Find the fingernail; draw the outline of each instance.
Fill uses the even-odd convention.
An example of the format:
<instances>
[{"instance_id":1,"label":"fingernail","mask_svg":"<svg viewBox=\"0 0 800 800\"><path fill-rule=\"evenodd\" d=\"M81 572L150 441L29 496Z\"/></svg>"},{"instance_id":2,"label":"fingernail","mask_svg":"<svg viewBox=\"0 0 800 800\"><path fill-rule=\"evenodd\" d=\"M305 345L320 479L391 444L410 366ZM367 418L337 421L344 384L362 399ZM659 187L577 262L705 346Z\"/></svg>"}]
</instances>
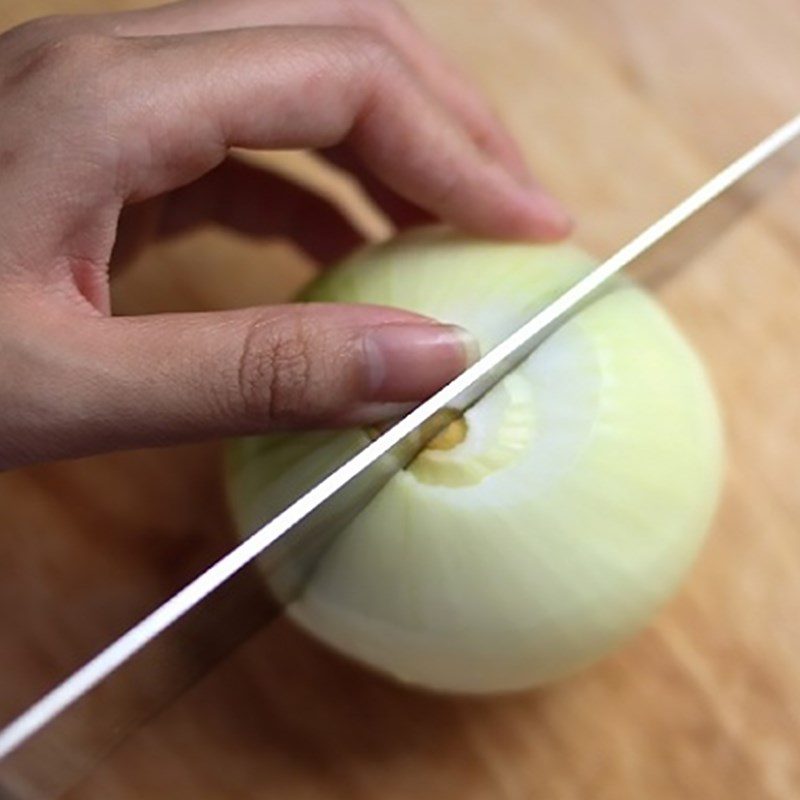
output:
<instances>
[{"instance_id":1,"label":"fingernail","mask_svg":"<svg viewBox=\"0 0 800 800\"><path fill-rule=\"evenodd\" d=\"M428 324L388 324L369 330L364 337L364 349L366 360L366 401L401 402L424 400L454 378L479 356L478 343L471 334L457 326Z\"/></svg>"},{"instance_id":2,"label":"fingernail","mask_svg":"<svg viewBox=\"0 0 800 800\"><path fill-rule=\"evenodd\" d=\"M522 189L529 212L531 222L530 226L535 239L554 240L563 238L569 234L574 226L574 219L564 206L533 177L521 175L514 175L518 186Z\"/></svg>"},{"instance_id":3,"label":"fingernail","mask_svg":"<svg viewBox=\"0 0 800 800\"><path fill-rule=\"evenodd\" d=\"M560 202L551 195L540 191L537 197L536 202L539 208L547 217L556 231L561 234L567 234L572 228L574 224L574 220L572 216Z\"/></svg>"}]
</instances>

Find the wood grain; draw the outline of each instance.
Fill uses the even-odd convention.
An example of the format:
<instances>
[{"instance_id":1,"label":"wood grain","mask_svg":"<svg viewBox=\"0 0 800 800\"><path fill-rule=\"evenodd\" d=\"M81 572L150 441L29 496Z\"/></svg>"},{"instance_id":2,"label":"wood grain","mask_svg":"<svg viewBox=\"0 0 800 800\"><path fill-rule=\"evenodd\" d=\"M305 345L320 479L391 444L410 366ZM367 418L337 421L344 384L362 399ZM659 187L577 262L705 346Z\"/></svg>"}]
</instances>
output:
<instances>
[{"instance_id":1,"label":"wood grain","mask_svg":"<svg viewBox=\"0 0 800 800\"><path fill-rule=\"evenodd\" d=\"M119 751L71 800L248 799L450 800L658 800L672 798L795 800L800 794L800 444L800 407L797 390L800 343L800 183L794 178L658 292L700 351L710 370L725 412L729 446L729 480L709 544L685 588L651 627L614 657L554 687L510 698L473 700L434 697L401 689L328 653L284 623L259 635ZM539 174L579 214L578 239L605 254L762 134L800 108L800 9L793 0L460 0L415 0L408 4L421 23L490 94L522 142ZM0 715L5 718L136 618L227 546L231 533L220 490L217 443L49 465L0 476ZM115 303L125 313L233 306L285 298L311 274L311 268L287 245L245 242L210 230L152 251L115 285ZM38 13L125 8L129 0L6 0L0 7L0 25L8 26Z\"/></svg>"}]
</instances>

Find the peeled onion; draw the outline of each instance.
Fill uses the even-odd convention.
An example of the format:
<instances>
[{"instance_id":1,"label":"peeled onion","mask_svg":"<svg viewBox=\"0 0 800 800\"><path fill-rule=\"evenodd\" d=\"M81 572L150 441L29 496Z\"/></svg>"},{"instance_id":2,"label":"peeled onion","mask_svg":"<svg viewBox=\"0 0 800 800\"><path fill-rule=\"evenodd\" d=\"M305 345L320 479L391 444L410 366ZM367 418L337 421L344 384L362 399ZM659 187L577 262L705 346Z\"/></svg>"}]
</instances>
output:
<instances>
[{"instance_id":1,"label":"peeled onion","mask_svg":"<svg viewBox=\"0 0 800 800\"><path fill-rule=\"evenodd\" d=\"M301 597L288 608L288 615L311 634L337 650L402 681L436 690L477 693L519 690L559 678L601 657L641 628L675 590L690 567L707 530L719 490L723 449L718 411L701 363L660 306L643 290L621 279L613 290L574 317L386 487L324 554ZM439 228L429 227L360 251L316 282L305 296L308 300L376 303L410 309L466 328L478 337L484 352L594 266L593 260L571 244L538 245L471 240ZM235 441L230 454L229 489L238 526L245 534L278 510L368 435L363 430L272 435Z\"/></svg>"}]
</instances>

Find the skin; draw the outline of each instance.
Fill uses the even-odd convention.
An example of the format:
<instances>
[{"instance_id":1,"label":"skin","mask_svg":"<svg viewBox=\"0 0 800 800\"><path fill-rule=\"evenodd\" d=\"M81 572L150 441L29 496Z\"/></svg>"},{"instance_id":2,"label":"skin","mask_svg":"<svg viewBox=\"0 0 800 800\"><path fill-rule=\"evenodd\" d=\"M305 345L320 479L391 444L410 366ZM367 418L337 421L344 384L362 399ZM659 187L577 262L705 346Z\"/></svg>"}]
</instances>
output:
<instances>
[{"instance_id":1,"label":"skin","mask_svg":"<svg viewBox=\"0 0 800 800\"><path fill-rule=\"evenodd\" d=\"M295 427L310 427L373 422L429 395L461 371L474 354L466 333L413 314L379 307L334 305L276 306L210 313L162 314L133 318L111 316L108 286L110 265L128 260L148 243L212 221L252 235L291 237L322 265L336 260L360 242L357 232L331 204L282 178L233 159L229 148L309 148L354 174L399 229L435 217L479 235L554 240L568 233L568 216L530 177L518 148L477 91L452 68L397 6L382 0L191 0L123 14L43 18L0 35L0 240L0 374L0 468L112 450Z\"/></svg>"}]
</instances>

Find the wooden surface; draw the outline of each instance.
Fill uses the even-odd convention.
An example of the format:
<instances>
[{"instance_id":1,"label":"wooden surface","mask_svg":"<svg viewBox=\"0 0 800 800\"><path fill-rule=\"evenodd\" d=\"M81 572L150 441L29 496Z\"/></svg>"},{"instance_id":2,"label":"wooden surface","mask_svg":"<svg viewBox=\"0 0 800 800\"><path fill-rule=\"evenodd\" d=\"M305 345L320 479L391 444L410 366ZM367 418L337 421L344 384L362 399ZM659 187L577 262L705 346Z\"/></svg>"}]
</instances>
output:
<instances>
[{"instance_id":1,"label":"wooden surface","mask_svg":"<svg viewBox=\"0 0 800 800\"><path fill-rule=\"evenodd\" d=\"M797 178L660 289L660 295L701 351L715 382L727 418L730 474L712 537L686 587L649 630L607 661L557 686L513 698L485 701L436 698L404 691L329 654L283 623L265 631L124 747L72 800L406 799L423 800L661 800L667 798L795 800L800 794L800 412L800 187ZM773 125L800 109L800 8L794 0L416 0L410 5L422 23L490 93L523 143L541 176L579 215L578 239L605 254ZM226 547L232 534L220 492L217 444L58 463L0 477L0 715L6 717L109 639ZM120 312L222 307L283 298L311 272L288 247L245 243L209 231L149 253L114 289ZM0 24L9 25L37 13L125 6L130 0L2 0Z\"/></svg>"}]
</instances>

